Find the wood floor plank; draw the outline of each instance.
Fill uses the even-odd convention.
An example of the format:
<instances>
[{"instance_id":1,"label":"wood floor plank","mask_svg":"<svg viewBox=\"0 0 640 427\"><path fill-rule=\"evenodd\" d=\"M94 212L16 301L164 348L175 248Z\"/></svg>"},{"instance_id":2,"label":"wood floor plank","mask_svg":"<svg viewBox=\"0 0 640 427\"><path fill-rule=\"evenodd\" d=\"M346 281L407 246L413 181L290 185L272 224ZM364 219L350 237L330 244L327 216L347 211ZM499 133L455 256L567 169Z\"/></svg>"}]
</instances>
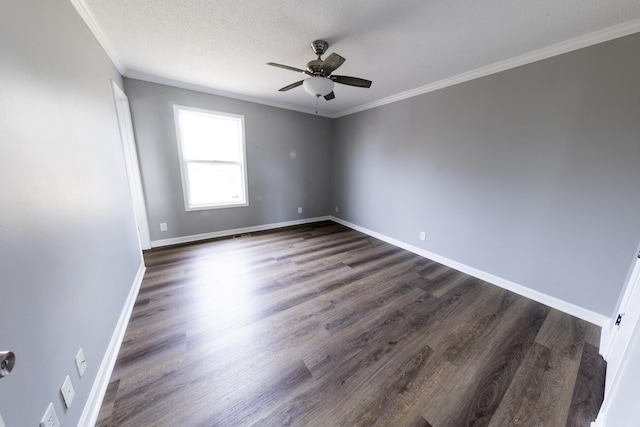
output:
<instances>
[{"instance_id":1,"label":"wood floor plank","mask_svg":"<svg viewBox=\"0 0 640 427\"><path fill-rule=\"evenodd\" d=\"M495 330L502 321L506 311L514 302L518 301L514 294L505 292L487 284L481 284L474 288L475 292L470 291L467 295L472 297L464 306L464 310L460 310L446 320L447 327L432 332L430 346L437 350L450 362L455 365L460 366L477 356L478 347L496 338Z\"/></svg>"},{"instance_id":2,"label":"wood floor plank","mask_svg":"<svg viewBox=\"0 0 640 427\"><path fill-rule=\"evenodd\" d=\"M535 341L549 348L557 350L565 356L575 361L581 356L587 333L587 322L555 310L550 312Z\"/></svg>"},{"instance_id":3,"label":"wood floor plank","mask_svg":"<svg viewBox=\"0 0 640 427\"><path fill-rule=\"evenodd\" d=\"M505 395L496 410L489 423L489 427L498 427L515 425L532 426L536 415L536 406L544 389L540 386L545 380L544 376L548 373L549 361L551 350L535 342L527 353Z\"/></svg>"},{"instance_id":4,"label":"wood floor plank","mask_svg":"<svg viewBox=\"0 0 640 427\"><path fill-rule=\"evenodd\" d=\"M547 369L549 371L548 380L540 384L542 390L541 397L537 403L535 410L535 414L533 425L556 425L561 426L565 424L570 410L571 398L575 384L579 366L579 362L572 360L568 357L560 352L552 350Z\"/></svg>"},{"instance_id":5,"label":"wood floor plank","mask_svg":"<svg viewBox=\"0 0 640 427\"><path fill-rule=\"evenodd\" d=\"M286 402L272 414L257 425L269 424L283 412L296 414L296 425L367 425L384 414L386 403L397 394L406 391L406 385L413 380L415 373L431 363L430 357L434 352L425 345L426 339L418 329L407 331L400 329L398 323L387 319L380 319L385 339L375 340L365 331L361 338L374 344L378 341L386 345L370 345L363 351L343 350L348 357L337 358L338 348L334 347L331 356L345 361L321 372L317 372L318 365L310 367L316 370L313 382L307 391L292 402ZM402 348L403 358L394 357L395 347ZM311 415L318 412L322 415L323 424ZM323 353L317 356L321 363L327 360ZM419 417L419 407L412 412ZM332 336L331 341L336 342L336 337ZM365 394L363 390L375 391ZM416 320L420 316L414 313ZM384 393L377 392L384 389Z\"/></svg>"},{"instance_id":6,"label":"wood floor plank","mask_svg":"<svg viewBox=\"0 0 640 427\"><path fill-rule=\"evenodd\" d=\"M349 288L349 292L334 292L326 296L326 306L319 309L317 317L328 332L333 334L367 317L376 310L392 303L395 299L413 291L419 295L411 285L403 282L410 281L411 273L400 276L395 280L375 284L373 290L369 280L364 279L356 281ZM365 295L355 299L353 293Z\"/></svg>"},{"instance_id":7,"label":"wood floor plank","mask_svg":"<svg viewBox=\"0 0 640 427\"><path fill-rule=\"evenodd\" d=\"M602 402L605 365L597 351L600 328L328 220L316 223L151 250L145 253L146 271L99 416L97 427L146 426L359 426L438 427L530 425L539 426L588 425Z\"/></svg>"},{"instance_id":8,"label":"wood floor plank","mask_svg":"<svg viewBox=\"0 0 640 427\"><path fill-rule=\"evenodd\" d=\"M391 351L405 332L408 321L413 321L421 316L427 317L431 310L426 304L432 297L419 290L414 290L398 298L397 302L403 304L403 310L388 311L384 310L379 310L372 315L354 324L349 328L331 336L336 338L327 343L322 343L316 348L311 348L308 353L303 359L315 378L320 378L327 373L336 370L339 365L345 376L337 379L344 382L347 377L357 371L360 366L367 363L367 359L371 357L379 357L379 354ZM346 370L345 366L350 366L352 370Z\"/></svg>"},{"instance_id":9,"label":"wood floor plank","mask_svg":"<svg viewBox=\"0 0 640 427\"><path fill-rule=\"evenodd\" d=\"M581 360L577 378L573 393L571 405L566 425L569 427L588 427L593 420L597 417L600 405L604 397L604 391L606 363L599 354L597 348L591 344L585 343L583 348Z\"/></svg>"},{"instance_id":10,"label":"wood floor plank","mask_svg":"<svg viewBox=\"0 0 640 427\"><path fill-rule=\"evenodd\" d=\"M518 297L514 303L507 307L499 322L495 323L485 331L483 339L474 340L471 351L475 356L451 375L450 382L438 390L432 390L433 402L422 413L426 420L435 425L451 426L464 425L487 425L510 384L526 353L532 345L540 327L550 309L537 303Z\"/></svg>"}]
</instances>

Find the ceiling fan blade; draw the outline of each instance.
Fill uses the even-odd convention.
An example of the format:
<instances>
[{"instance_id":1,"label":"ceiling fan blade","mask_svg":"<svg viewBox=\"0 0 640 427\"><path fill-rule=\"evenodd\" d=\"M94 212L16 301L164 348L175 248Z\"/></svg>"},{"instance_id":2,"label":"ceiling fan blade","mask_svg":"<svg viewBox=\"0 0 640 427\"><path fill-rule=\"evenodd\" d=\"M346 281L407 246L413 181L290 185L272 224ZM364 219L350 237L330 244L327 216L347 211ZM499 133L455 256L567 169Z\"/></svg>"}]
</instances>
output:
<instances>
[{"instance_id":1,"label":"ceiling fan blade","mask_svg":"<svg viewBox=\"0 0 640 427\"><path fill-rule=\"evenodd\" d=\"M333 91L328 94L324 96L324 99L328 101L329 100L331 100L335 98L335 95Z\"/></svg>"},{"instance_id":2,"label":"ceiling fan blade","mask_svg":"<svg viewBox=\"0 0 640 427\"><path fill-rule=\"evenodd\" d=\"M346 76L338 76L334 75L329 78L337 83L353 86L360 87L368 88L371 86L372 82L369 80L354 77Z\"/></svg>"},{"instance_id":3,"label":"ceiling fan blade","mask_svg":"<svg viewBox=\"0 0 640 427\"><path fill-rule=\"evenodd\" d=\"M336 53L332 53L324 60L322 64L321 69L325 76L328 76L339 67L347 60Z\"/></svg>"},{"instance_id":4,"label":"ceiling fan blade","mask_svg":"<svg viewBox=\"0 0 640 427\"><path fill-rule=\"evenodd\" d=\"M296 82L279 89L279 91L284 92L294 88L302 85L304 80L303 80Z\"/></svg>"},{"instance_id":5,"label":"ceiling fan blade","mask_svg":"<svg viewBox=\"0 0 640 427\"><path fill-rule=\"evenodd\" d=\"M270 62L266 64L268 65L285 69L290 70L296 72L303 73L307 73L306 71L301 69L285 65Z\"/></svg>"}]
</instances>

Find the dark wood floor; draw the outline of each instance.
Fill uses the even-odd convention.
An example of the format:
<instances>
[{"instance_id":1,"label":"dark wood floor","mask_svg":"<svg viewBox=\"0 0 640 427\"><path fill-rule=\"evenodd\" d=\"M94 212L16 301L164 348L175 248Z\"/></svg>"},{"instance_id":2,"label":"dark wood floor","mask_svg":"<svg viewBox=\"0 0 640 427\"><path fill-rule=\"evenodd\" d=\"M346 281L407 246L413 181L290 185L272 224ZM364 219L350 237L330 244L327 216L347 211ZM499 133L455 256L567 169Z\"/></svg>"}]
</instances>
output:
<instances>
[{"instance_id":1,"label":"dark wood floor","mask_svg":"<svg viewBox=\"0 0 640 427\"><path fill-rule=\"evenodd\" d=\"M151 251L144 255L148 267L99 416L98 426L451 426L586 426L595 418L603 396L605 363L598 354L598 327L332 222L321 223Z\"/></svg>"}]
</instances>

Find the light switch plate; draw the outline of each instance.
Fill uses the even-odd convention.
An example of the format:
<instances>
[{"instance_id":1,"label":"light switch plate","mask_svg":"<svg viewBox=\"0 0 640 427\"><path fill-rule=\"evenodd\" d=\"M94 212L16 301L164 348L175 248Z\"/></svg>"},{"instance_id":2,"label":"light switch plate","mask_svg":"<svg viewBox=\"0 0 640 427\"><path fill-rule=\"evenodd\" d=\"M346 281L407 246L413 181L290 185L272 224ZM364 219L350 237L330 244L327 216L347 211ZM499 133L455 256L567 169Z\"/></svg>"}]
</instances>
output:
<instances>
[{"instance_id":1,"label":"light switch plate","mask_svg":"<svg viewBox=\"0 0 640 427\"><path fill-rule=\"evenodd\" d=\"M66 407L69 408L71 404L74 397L75 393L70 377L67 375L64 382L63 383L61 389L61 393L63 397Z\"/></svg>"},{"instance_id":2,"label":"light switch plate","mask_svg":"<svg viewBox=\"0 0 640 427\"><path fill-rule=\"evenodd\" d=\"M75 358L75 361L78 372L80 377L82 377L85 371L86 371L87 365L86 357L82 348L81 347L78 353Z\"/></svg>"},{"instance_id":3,"label":"light switch plate","mask_svg":"<svg viewBox=\"0 0 640 427\"><path fill-rule=\"evenodd\" d=\"M42 418L40 423L40 427L59 427L60 423L52 403L50 402Z\"/></svg>"}]
</instances>

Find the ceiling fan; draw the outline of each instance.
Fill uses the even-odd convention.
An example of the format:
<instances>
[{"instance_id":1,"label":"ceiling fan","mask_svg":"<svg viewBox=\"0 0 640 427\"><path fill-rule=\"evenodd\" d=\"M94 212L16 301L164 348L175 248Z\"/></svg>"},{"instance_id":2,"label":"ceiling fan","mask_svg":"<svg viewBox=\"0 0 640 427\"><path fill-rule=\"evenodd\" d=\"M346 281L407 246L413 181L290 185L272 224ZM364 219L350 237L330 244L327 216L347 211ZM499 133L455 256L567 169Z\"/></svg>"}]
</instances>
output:
<instances>
[{"instance_id":1,"label":"ceiling fan","mask_svg":"<svg viewBox=\"0 0 640 427\"><path fill-rule=\"evenodd\" d=\"M331 74L345 62L345 58L335 53L330 54L324 61L320 57L325 53L329 46L327 42L323 40L316 40L311 43L311 48L318 58L307 63L306 69L301 69L271 62L266 64L269 65L297 72L306 74L310 77L291 84L278 90L284 92L302 85L307 92L317 97L323 96L327 100L335 99L335 95L333 91L334 83L338 83L353 86L367 88L371 87L372 81L355 77L334 75Z\"/></svg>"}]
</instances>

